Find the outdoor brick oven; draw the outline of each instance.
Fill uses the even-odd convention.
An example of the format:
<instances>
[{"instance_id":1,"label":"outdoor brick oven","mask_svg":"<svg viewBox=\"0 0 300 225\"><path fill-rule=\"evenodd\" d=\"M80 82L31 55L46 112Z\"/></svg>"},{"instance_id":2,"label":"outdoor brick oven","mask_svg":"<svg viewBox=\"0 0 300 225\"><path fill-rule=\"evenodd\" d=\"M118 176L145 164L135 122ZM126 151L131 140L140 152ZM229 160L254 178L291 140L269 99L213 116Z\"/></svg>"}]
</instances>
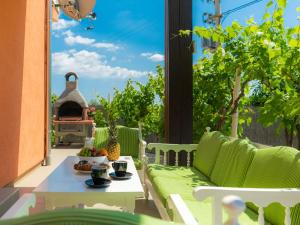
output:
<instances>
[{"instance_id":1,"label":"outdoor brick oven","mask_svg":"<svg viewBox=\"0 0 300 225\"><path fill-rule=\"evenodd\" d=\"M78 77L75 73L71 72L65 75L66 83L66 88L54 105L54 118L53 123L55 127L56 137L56 144L59 144L60 142L69 143L84 143L86 137L93 137L95 128L95 124L94 121L88 118L88 113L89 107L87 102L83 96L78 89ZM74 81L69 79L74 76Z\"/></svg>"}]
</instances>

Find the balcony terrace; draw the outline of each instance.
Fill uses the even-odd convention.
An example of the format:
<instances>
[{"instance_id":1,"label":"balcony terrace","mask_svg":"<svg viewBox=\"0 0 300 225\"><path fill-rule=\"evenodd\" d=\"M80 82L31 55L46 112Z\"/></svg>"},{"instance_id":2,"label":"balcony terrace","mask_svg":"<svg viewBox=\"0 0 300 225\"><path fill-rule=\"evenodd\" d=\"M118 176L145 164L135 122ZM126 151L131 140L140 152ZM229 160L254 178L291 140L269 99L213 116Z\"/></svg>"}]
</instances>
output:
<instances>
[{"instance_id":1,"label":"balcony terrace","mask_svg":"<svg viewBox=\"0 0 300 225\"><path fill-rule=\"evenodd\" d=\"M95 21L97 14L91 10L95 7L96 0L26 0L22 1L6 1L1 4L0 27L3 31L0 36L0 55L1 63L0 102L2 106L0 117L0 225L84 225L110 225L119 224L150 225L154 224L169 225L174 224L199 225L300 225L300 20L298 3L281 0L265 1L263 11L258 4L264 4L259 0L250 1L230 10L221 11L221 7L234 4L217 0L201 3L206 10L201 15L202 24L192 22L196 17L195 0L165 0L165 54L143 52L139 57L164 61L165 65L156 67L156 72L148 73L108 64L104 56L99 54L100 50L113 52L122 48L116 45L77 35L70 30L55 34L54 30L77 25L87 19ZM99 96L93 101L88 102L79 90L79 79L86 69L91 77L95 77L103 67L110 76L115 76L115 83L127 76L143 77L144 81L128 79L123 89L112 89L108 98ZM65 88L60 97L52 93L50 83L54 68L63 74L63 67L69 66L65 75ZM50 47L51 34L71 47L75 43L99 49L94 52L75 48L53 53ZM247 15L247 21L225 21L230 14L254 5L264 14L260 17ZM84 30L93 30L94 26L90 23ZM92 83L98 85L99 81L93 78ZM113 63L117 58L110 57Z\"/></svg>"}]
</instances>

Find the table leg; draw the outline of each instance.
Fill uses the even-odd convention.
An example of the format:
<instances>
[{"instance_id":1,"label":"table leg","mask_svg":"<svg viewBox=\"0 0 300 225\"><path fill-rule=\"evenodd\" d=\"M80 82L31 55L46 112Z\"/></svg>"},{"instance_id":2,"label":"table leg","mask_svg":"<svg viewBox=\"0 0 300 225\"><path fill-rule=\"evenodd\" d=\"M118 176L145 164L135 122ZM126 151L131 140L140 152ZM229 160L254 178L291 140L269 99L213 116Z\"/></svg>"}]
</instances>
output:
<instances>
[{"instance_id":1,"label":"table leg","mask_svg":"<svg viewBox=\"0 0 300 225\"><path fill-rule=\"evenodd\" d=\"M54 204L53 203L52 199L46 196L44 196L45 208L47 210L54 210L56 208Z\"/></svg>"},{"instance_id":2,"label":"table leg","mask_svg":"<svg viewBox=\"0 0 300 225\"><path fill-rule=\"evenodd\" d=\"M129 196L125 198L126 205L124 207L124 211L131 213L134 213L135 207L135 196Z\"/></svg>"}]
</instances>

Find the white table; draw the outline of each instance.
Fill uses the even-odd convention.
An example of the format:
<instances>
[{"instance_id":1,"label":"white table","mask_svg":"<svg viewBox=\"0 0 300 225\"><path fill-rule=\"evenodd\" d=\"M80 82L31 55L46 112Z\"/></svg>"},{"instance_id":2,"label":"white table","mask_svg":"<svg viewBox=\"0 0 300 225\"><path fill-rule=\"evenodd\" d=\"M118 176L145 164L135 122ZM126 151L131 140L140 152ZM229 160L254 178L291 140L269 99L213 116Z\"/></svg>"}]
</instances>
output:
<instances>
[{"instance_id":1,"label":"white table","mask_svg":"<svg viewBox=\"0 0 300 225\"><path fill-rule=\"evenodd\" d=\"M80 160L75 156L69 156L36 188L32 192L38 197L44 197L45 201L46 209L50 210L59 207L64 207L80 205L92 206L98 203L103 203L110 206L120 206L125 211L132 212L133 214L135 207L135 199L139 197L144 197L144 190L131 156L121 156L119 160L125 160L128 162L127 171L132 173L134 175L128 180L113 180L109 187L105 188L90 188L85 185L85 180L92 178L89 174L80 174L73 169L74 164ZM109 173L114 171L110 168Z\"/></svg>"}]
</instances>

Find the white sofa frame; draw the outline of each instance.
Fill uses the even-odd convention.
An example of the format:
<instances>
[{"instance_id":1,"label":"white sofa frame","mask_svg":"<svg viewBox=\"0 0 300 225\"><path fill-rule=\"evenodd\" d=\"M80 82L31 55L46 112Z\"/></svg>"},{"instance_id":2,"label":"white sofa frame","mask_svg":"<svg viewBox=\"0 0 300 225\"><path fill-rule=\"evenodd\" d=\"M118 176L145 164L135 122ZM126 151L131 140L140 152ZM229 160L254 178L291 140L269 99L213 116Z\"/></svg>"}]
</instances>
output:
<instances>
[{"instance_id":1,"label":"white sofa frame","mask_svg":"<svg viewBox=\"0 0 300 225\"><path fill-rule=\"evenodd\" d=\"M294 206L300 202L300 189L294 188L233 188L221 187L205 186L201 186L193 189L193 195L197 201L202 201L209 197L213 197L212 218L213 224L216 225L222 224L223 219L222 216L222 199L227 196L236 195L242 198L246 202L251 202L258 206L258 225L265 225L264 212L265 211L262 209L275 202L279 203L285 207L285 219L284 221L285 225L291 225L290 208ZM189 215L185 214L185 212L181 210L181 206L180 206L182 199L178 194L172 196L172 209L176 216L176 222L184 222Z\"/></svg>"},{"instance_id":2,"label":"white sofa frame","mask_svg":"<svg viewBox=\"0 0 300 225\"><path fill-rule=\"evenodd\" d=\"M175 165L178 166L178 158L179 152L184 151L188 152L187 153L187 166L189 167L191 163L190 158L191 160L191 154L196 150L197 146L197 144L167 144L155 143L151 143L147 145L148 150L149 149L155 149L155 162L156 164L160 164L160 156L161 150L163 153L163 165L167 165L167 153L171 150L175 152ZM164 205L155 191L155 190L147 174L147 165L148 161L146 157L145 156L143 169L144 171L144 182L145 196L147 200L149 197L149 193L150 193L157 208L162 219L170 221L174 220L172 219L174 218L170 218ZM167 205L172 205L172 199L171 198L167 199ZM185 206L180 206L184 208L186 207L186 209L182 209L180 210L188 211L187 207ZM176 196L175 199L177 198Z\"/></svg>"}]
</instances>

